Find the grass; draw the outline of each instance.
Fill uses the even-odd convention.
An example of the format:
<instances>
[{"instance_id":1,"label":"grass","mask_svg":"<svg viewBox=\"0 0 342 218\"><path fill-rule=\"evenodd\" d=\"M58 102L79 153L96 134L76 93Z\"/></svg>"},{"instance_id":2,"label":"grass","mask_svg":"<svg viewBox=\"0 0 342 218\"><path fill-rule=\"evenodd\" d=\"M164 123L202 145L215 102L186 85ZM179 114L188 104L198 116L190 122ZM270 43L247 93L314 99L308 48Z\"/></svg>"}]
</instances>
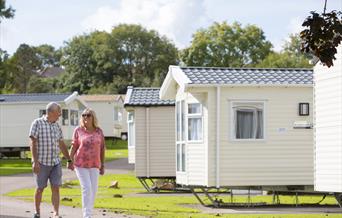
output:
<instances>
[{"instance_id":1,"label":"grass","mask_svg":"<svg viewBox=\"0 0 342 218\"><path fill-rule=\"evenodd\" d=\"M0 159L0 176L4 176L17 174L22 173L30 173L32 172L31 161L30 156L31 158L31 153L27 151L26 156L29 158L25 159L12 158L4 159ZM105 162L115 160L120 158L124 158L128 157L127 146L127 141L125 141L118 139L113 140L109 139L106 139L106 155ZM64 167L66 165L66 161L64 159L62 162ZM69 145L70 143L65 142Z\"/></svg>"},{"instance_id":2,"label":"grass","mask_svg":"<svg viewBox=\"0 0 342 218\"><path fill-rule=\"evenodd\" d=\"M105 161L110 161L115 160L121 158L127 158L128 156L127 143L128 142L120 139L110 140L112 139L106 139L106 150Z\"/></svg>"},{"instance_id":3,"label":"grass","mask_svg":"<svg viewBox=\"0 0 342 218\"><path fill-rule=\"evenodd\" d=\"M31 162L30 159L23 159L12 158L8 159L0 159L0 176L16 174L21 173L28 173L32 172Z\"/></svg>"},{"instance_id":4,"label":"grass","mask_svg":"<svg viewBox=\"0 0 342 218\"><path fill-rule=\"evenodd\" d=\"M155 195L141 194L146 192L133 174L124 175L119 174L117 175L109 175L101 176L99 182L99 189L95 204L95 208L102 208L119 213L142 215L157 218L168 218L172 217L183 218L201 218L218 217L236 217L240 218L244 217L255 218L259 217L274 218L295 218L341 217L341 214L290 214L257 214L253 215L239 214L202 214L200 210L196 209L191 206L200 204L192 194L181 196L173 196L162 194L157 197ZM61 190L61 199L65 198L72 199L72 201L61 201L63 205L81 207L81 193L78 181L68 181ZM9 196L32 200L34 189L22 189L6 194ZM322 196L299 196L299 203L314 203L320 201ZM252 198L252 202L272 202L272 196L256 196ZM295 200L293 196L280 196L280 202L283 204L293 204ZM43 201L50 202L51 191L47 188L43 196ZM336 205L335 199L331 197L327 197L321 204L331 204ZM119 182L119 189L111 189L107 187L115 180ZM237 196L234 202L247 202L247 197L241 196ZM114 197L114 195L120 195L123 197Z\"/></svg>"}]
</instances>

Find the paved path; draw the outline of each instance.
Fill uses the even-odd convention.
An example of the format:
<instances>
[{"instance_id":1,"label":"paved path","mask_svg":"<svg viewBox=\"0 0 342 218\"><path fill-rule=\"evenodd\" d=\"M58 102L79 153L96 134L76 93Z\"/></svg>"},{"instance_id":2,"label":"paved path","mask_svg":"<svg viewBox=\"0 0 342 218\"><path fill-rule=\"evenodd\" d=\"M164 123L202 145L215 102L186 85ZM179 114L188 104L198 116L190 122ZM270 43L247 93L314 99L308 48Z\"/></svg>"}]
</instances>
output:
<instances>
[{"instance_id":1,"label":"paved path","mask_svg":"<svg viewBox=\"0 0 342 218\"><path fill-rule=\"evenodd\" d=\"M21 175L7 176L0 177L0 218L21 218L32 217L33 209L33 202L27 202L13 198L3 196L3 194L18 189L35 187L32 174L19 174ZM229 208L221 209L206 207L197 204L187 206L198 209L202 211L202 213L215 214L285 214L317 214L342 213L342 208L333 207L320 207L316 208L308 207L301 207L297 208L293 207L287 208ZM126 174L134 170L134 166L129 164L128 163L127 159L121 159L106 163L106 173L115 174ZM109 213L99 209L95 209L93 218L107 218L111 217L120 218L141 218L141 216ZM60 212L63 217L78 218L82 218L81 209L79 208L74 208L66 206L60 206ZM132 194L136 196L152 197L156 197L168 195L175 196L191 196L193 195L188 193L166 194L142 193ZM41 209L43 218L51 217L51 205L43 202ZM75 173L69 170L63 169L63 180L77 179Z\"/></svg>"},{"instance_id":2,"label":"paved path","mask_svg":"<svg viewBox=\"0 0 342 218\"><path fill-rule=\"evenodd\" d=\"M4 176L0 177L0 218L21 218L32 217L33 211L33 202L29 202L3 196L3 194L19 189L26 188L30 188L35 186L32 174L31 173L27 174L21 174L10 176ZM126 158L122 159L119 159L105 164L106 172L104 173L117 174L126 174L134 170L134 165L129 164ZM115 217L120 218L140 218L141 216L110 213L105 210L101 209L94 209L94 218L102 217L103 218ZM60 215L63 217L78 218L82 217L81 209L60 205ZM44 218L51 217L51 212L52 208L51 204L46 203L42 203L41 208L41 217ZM75 172L63 168L63 180L77 179Z\"/></svg>"}]
</instances>

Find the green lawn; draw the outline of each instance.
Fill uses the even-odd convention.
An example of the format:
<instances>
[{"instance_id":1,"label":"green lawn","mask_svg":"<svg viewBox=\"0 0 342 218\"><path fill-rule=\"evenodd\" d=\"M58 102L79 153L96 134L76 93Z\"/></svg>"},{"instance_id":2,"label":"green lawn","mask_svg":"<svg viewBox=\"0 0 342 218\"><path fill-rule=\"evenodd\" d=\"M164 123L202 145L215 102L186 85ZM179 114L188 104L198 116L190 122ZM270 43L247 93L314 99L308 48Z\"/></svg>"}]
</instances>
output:
<instances>
[{"instance_id":1,"label":"green lawn","mask_svg":"<svg viewBox=\"0 0 342 218\"><path fill-rule=\"evenodd\" d=\"M31 162L30 159L23 159L12 158L8 159L0 159L0 176L16 174L21 173L27 173L32 172Z\"/></svg>"},{"instance_id":2,"label":"green lawn","mask_svg":"<svg viewBox=\"0 0 342 218\"><path fill-rule=\"evenodd\" d=\"M26 155L29 158L25 159L12 158L6 159L0 159L0 176L11 175L22 173L28 173L32 172L31 164L31 160L30 159L31 155L28 151ZM113 140L107 139L106 142L106 156L105 161L110 161L121 158L125 158L128 157L127 146L127 141L119 140L120 139ZM65 167L65 161L64 159L63 164ZM68 142L65 143L69 144Z\"/></svg>"},{"instance_id":3,"label":"green lawn","mask_svg":"<svg viewBox=\"0 0 342 218\"><path fill-rule=\"evenodd\" d=\"M106 175L100 177L98 194L95 204L95 208L102 208L120 213L141 215L159 218L179 217L180 218L200 218L215 217L218 215L201 214L199 210L191 208L190 205L198 205L199 203L193 195L183 196L177 196L161 194L158 197L140 194L146 192L133 174L123 175ZM65 198L72 199L72 201L61 201L62 204L72 206L81 207L81 194L78 181L69 181L61 190L61 199ZM244 217L255 218L260 217L273 218L300 218L304 217L308 218L329 217L341 217L341 214L310 214L306 215L300 214L296 215L282 214L271 214L267 215L261 214L251 215L219 214L220 217L236 217L240 218ZM9 196L32 200L34 189L23 189L6 194ZM320 200L322 196L299 196L300 203L314 203ZM272 196L257 196L252 198L252 202L272 202ZM293 196L280 196L280 202L283 204L293 204L295 200ZM327 197L321 204L331 204L336 205L335 199L331 197ZM50 201L51 193L49 189L45 190L43 200L47 202ZM111 189L107 187L116 179L119 183L119 189ZM235 197L235 202L247 202L247 197ZM122 195L121 198L114 197L114 195Z\"/></svg>"}]
</instances>

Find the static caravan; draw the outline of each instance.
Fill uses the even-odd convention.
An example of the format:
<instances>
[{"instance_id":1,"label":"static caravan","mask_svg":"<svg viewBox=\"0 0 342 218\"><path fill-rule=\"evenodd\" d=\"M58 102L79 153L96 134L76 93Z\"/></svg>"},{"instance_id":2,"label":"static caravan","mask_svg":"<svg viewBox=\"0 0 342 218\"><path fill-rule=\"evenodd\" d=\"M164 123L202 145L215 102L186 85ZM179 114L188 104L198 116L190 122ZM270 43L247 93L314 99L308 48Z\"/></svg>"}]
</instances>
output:
<instances>
[{"instance_id":1,"label":"static caravan","mask_svg":"<svg viewBox=\"0 0 342 218\"><path fill-rule=\"evenodd\" d=\"M162 178L169 179L175 178L176 169L175 168L175 151L174 147L175 139L175 105L173 100L159 100L159 88L146 88L128 87L124 106L128 113L128 139L129 163L135 163L135 172L136 176L143 184L148 191L149 188L144 179L158 179Z\"/></svg>"},{"instance_id":2,"label":"static caravan","mask_svg":"<svg viewBox=\"0 0 342 218\"><path fill-rule=\"evenodd\" d=\"M314 181L315 191L332 192L336 193L336 197L339 202L340 206L342 206L342 45L339 45L334 66L329 68L318 62L314 68L314 98L315 114L314 118L315 122L314 134L315 148L315 160Z\"/></svg>"},{"instance_id":3,"label":"static caravan","mask_svg":"<svg viewBox=\"0 0 342 218\"><path fill-rule=\"evenodd\" d=\"M4 94L0 95L0 145L1 153L5 152L27 150L29 149L28 138L28 134L32 121L46 113L46 105L52 101L59 103L62 108L62 114L58 121L63 131L64 139L68 140L71 139L74 128L79 125L79 116L82 110L86 107L86 103L81 100L77 92L70 94L50 94L46 93L32 94Z\"/></svg>"},{"instance_id":4,"label":"static caravan","mask_svg":"<svg viewBox=\"0 0 342 218\"><path fill-rule=\"evenodd\" d=\"M192 187L222 188L271 190L286 191L313 191L313 141L312 118L313 90L313 71L309 69L277 69L189 67L170 66L169 70L160 90L160 98L164 100L176 100L176 182L182 185Z\"/></svg>"},{"instance_id":5,"label":"static caravan","mask_svg":"<svg viewBox=\"0 0 342 218\"><path fill-rule=\"evenodd\" d=\"M82 95L81 97L87 104L91 108L96 112L99 122L99 124L103 130L105 137L112 137L121 138L125 140L127 139L127 124L125 118L127 116L126 112L123 107L124 100L125 96L123 95Z\"/></svg>"}]
</instances>

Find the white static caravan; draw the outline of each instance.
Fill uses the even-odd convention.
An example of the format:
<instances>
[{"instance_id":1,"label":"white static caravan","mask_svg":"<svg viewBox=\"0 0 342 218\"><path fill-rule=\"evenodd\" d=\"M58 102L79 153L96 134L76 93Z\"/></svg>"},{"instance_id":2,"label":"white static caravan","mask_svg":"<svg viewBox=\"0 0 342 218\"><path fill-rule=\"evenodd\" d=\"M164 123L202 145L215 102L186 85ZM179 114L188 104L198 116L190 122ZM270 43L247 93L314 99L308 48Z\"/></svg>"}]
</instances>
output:
<instances>
[{"instance_id":1,"label":"white static caravan","mask_svg":"<svg viewBox=\"0 0 342 218\"><path fill-rule=\"evenodd\" d=\"M127 116L126 112L123 107L125 95L82 95L81 97L87 104L91 108L96 112L100 127L103 129L104 135L106 137L113 137L120 138L126 140L127 138L127 124L125 118Z\"/></svg>"},{"instance_id":2,"label":"white static caravan","mask_svg":"<svg viewBox=\"0 0 342 218\"><path fill-rule=\"evenodd\" d=\"M159 88L142 88L132 87L128 86L127 92L124 105L128 113L128 139L129 163L135 163L135 175L140 179L151 178L175 178L176 169L175 168L175 151L174 147L175 139L175 105L173 100L159 100ZM145 185L143 184L147 190L148 189Z\"/></svg>"},{"instance_id":3,"label":"white static caravan","mask_svg":"<svg viewBox=\"0 0 342 218\"><path fill-rule=\"evenodd\" d=\"M342 45L339 45L334 66L329 68L322 65L319 61L314 68L314 91L315 113L314 119L315 121L314 137L315 145L315 181L314 183L316 191L340 193L339 203L342 207Z\"/></svg>"},{"instance_id":4,"label":"white static caravan","mask_svg":"<svg viewBox=\"0 0 342 218\"><path fill-rule=\"evenodd\" d=\"M78 93L76 92L71 94L50 94L46 93L32 94L6 94L0 95L0 148L2 152L13 151L28 150L29 148L28 137L30 126L33 120L41 116L46 113L46 105L50 102L54 101L60 104L62 108L62 114L58 121L63 131L64 139L68 140L72 138L73 130L79 123L80 112L87 106L79 97Z\"/></svg>"},{"instance_id":5,"label":"white static caravan","mask_svg":"<svg viewBox=\"0 0 342 218\"><path fill-rule=\"evenodd\" d=\"M170 99L176 101L176 130L176 163L177 167L176 182L181 185L199 187L225 187L247 189L255 189L285 191L291 190L302 191L313 191L313 153L312 108L313 97L312 70L308 69L209 68L199 67L185 67L171 66L160 90L160 96L162 100Z\"/></svg>"}]
</instances>

